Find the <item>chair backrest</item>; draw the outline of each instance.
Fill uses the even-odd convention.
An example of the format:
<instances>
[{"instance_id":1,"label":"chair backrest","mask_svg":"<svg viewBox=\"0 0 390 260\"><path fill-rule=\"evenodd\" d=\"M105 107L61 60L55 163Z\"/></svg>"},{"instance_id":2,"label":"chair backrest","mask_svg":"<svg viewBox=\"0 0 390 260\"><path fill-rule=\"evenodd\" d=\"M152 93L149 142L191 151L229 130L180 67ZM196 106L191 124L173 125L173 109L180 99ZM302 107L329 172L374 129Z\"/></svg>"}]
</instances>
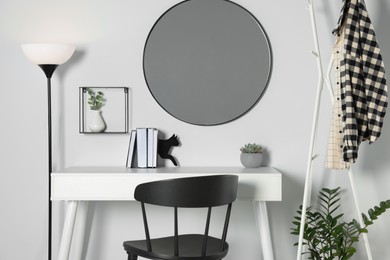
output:
<instances>
[{"instance_id":1,"label":"chair backrest","mask_svg":"<svg viewBox=\"0 0 390 260\"><path fill-rule=\"evenodd\" d=\"M212 207L226 205L232 202L236 199L238 176L232 175L214 175L208 176L171 179L140 184L136 187L134 196L136 200L144 203L172 207L187 207L191 208L196 207Z\"/></svg>"},{"instance_id":2,"label":"chair backrest","mask_svg":"<svg viewBox=\"0 0 390 260\"><path fill-rule=\"evenodd\" d=\"M150 240L149 230L144 203L162 206L174 207L174 238L175 255L178 255L178 219L177 208L208 208L208 210L203 241L202 255L206 255L207 245L207 240L211 215L211 211L212 207L227 205L227 209L225 219L221 240L220 251L224 250L232 203L236 198L238 182L238 176L232 175L213 175L207 176L181 178L157 181L141 184L136 187L134 195L135 199L141 202L145 232L147 241L148 251L152 251L152 246Z\"/></svg>"}]
</instances>

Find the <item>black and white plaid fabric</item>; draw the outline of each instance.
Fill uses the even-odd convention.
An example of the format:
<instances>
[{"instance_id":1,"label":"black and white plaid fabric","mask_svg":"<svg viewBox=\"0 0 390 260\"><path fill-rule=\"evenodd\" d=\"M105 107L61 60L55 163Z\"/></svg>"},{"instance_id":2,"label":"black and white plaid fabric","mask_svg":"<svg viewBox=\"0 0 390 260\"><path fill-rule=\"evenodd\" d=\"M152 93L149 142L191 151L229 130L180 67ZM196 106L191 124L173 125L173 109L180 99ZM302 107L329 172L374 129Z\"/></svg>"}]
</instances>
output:
<instances>
[{"instance_id":1,"label":"black and white plaid fabric","mask_svg":"<svg viewBox=\"0 0 390 260\"><path fill-rule=\"evenodd\" d=\"M343 132L344 136L343 155L344 161L349 162L355 162L358 155L358 149L361 142L367 140L371 143L375 141L380 135L386 110L388 100L387 95L387 89L384 65L373 27L367 12L364 0L343 0L343 6L337 28L332 32L336 35L340 36L341 29L344 36L343 60L341 60L339 72L340 73L341 103L343 115Z\"/></svg>"}]
</instances>

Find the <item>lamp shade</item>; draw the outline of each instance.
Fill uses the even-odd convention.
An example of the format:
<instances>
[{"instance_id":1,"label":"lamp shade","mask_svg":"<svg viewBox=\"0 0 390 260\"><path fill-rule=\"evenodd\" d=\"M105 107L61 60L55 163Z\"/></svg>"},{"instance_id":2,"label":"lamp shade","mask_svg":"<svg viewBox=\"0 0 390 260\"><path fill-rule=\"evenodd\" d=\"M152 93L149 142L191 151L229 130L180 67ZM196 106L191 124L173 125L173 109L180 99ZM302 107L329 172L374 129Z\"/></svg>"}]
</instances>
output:
<instances>
[{"instance_id":1,"label":"lamp shade","mask_svg":"<svg viewBox=\"0 0 390 260\"><path fill-rule=\"evenodd\" d=\"M75 50L75 46L71 45L63 44L57 44L35 43L30 44L23 44L21 47L23 52L28 59L32 62L38 65L60 65L64 63L69 60L69 59L73 54Z\"/></svg>"}]
</instances>

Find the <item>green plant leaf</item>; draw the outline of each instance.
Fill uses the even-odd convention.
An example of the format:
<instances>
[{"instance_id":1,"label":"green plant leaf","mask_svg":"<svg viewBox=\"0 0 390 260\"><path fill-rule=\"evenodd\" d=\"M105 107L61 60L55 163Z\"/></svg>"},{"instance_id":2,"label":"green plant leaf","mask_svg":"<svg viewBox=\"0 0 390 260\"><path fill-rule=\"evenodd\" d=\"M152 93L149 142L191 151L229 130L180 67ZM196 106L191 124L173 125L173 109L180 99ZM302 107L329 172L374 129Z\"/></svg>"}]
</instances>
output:
<instances>
[{"instance_id":1,"label":"green plant leaf","mask_svg":"<svg viewBox=\"0 0 390 260\"><path fill-rule=\"evenodd\" d=\"M348 247L347 250L347 251L349 254L353 254L357 252L356 248L352 247Z\"/></svg>"},{"instance_id":2,"label":"green plant leaf","mask_svg":"<svg viewBox=\"0 0 390 260\"><path fill-rule=\"evenodd\" d=\"M329 205L329 207L331 207L335 204L340 201L340 198L339 198L335 200L330 200L332 201Z\"/></svg>"},{"instance_id":3,"label":"green plant leaf","mask_svg":"<svg viewBox=\"0 0 390 260\"><path fill-rule=\"evenodd\" d=\"M342 213L334 217L334 219L339 219L343 217L345 215Z\"/></svg>"},{"instance_id":4,"label":"green plant leaf","mask_svg":"<svg viewBox=\"0 0 390 260\"><path fill-rule=\"evenodd\" d=\"M356 249L353 245L359 241L359 236L363 233L368 233L367 226L372 225L374 221L380 215L390 208L390 200L380 202L379 206L376 206L372 209L368 210L368 214L362 214L363 221L362 226L355 218L349 222L343 222L344 213L337 213L340 209L340 186L335 189L324 188L318 193L319 203L319 209L315 209L311 206L307 208L304 229L304 240L303 242L306 246L306 250L301 254L307 254L309 259L319 260L342 259L348 260L356 253ZM299 235L302 210L302 206L300 206L292 223L295 227L291 229L291 234L295 235Z\"/></svg>"},{"instance_id":5,"label":"green plant leaf","mask_svg":"<svg viewBox=\"0 0 390 260\"><path fill-rule=\"evenodd\" d=\"M389 209L390 207L390 200L385 200L387 201L382 201L380 204L384 203L383 204L386 209Z\"/></svg>"},{"instance_id":6,"label":"green plant leaf","mask_svg":"<svg viewBox=\"0 0 390 260\"><path fill-rule=\"evenodd\" d=\"M351 237L351 241L354 242L358 242L359 241L358 237Z\"/></svg>"},{"instance_id":7,"label":"green plant leaf","mask_svg":"<svg viewBox=\"0 0 390 260\"><path fill-rule=\"evenodd\" d=\"M368 211L369 217L370 215L371 220L375 220L378 219L377 215L376 215L374 210L373 209L369 209Z\"/></svg>"},{"instance_id":8,"label":"green plant leaf","mask_svg":"<svg viewBox=\"0 0 390 260\"><path fill-rule=\"evenodd\" d=\"M363 213L362 212L362 217L363 221L366 226L371 225L374 223Z\"/></svg>"},{"instance_id":9,"label":"green plant leaf","mask_svg":"<svg viewBox=\"0 0 390 260\"><path fill-rule=\"evenodd\" d=\"M339 209L340 205L337 206L329 212L329 214L333 214L335 212Z\"/></svg>"},{"instance_id":10,"label":"green plant leaf","mask_svg":"<svg viewBox=\"0 0 390 260\"><path fill-rule=\"evenodd\" d=\"M360 230L361 227L359 222L355 219L353 219L353 223L356 229Z\"/></svg>"},{"instance_id":11,"label":"green plant leaf","mask_svg":"<svg viewBox=\"0 0 390 260\"><path fill-rule=\"evenodd\" d=\"M374 207L374 211L378 217L380 215L384 212L384 210L377 206Z\"/></svg>"},{"instance_id":12,"label":"green plant leaf","mask_svg":"<svg viewBox=\"0 0 390 260\"><path fill-rule=\"evenodd\" d=\"M368 230L366 228L362 228L358 231L361 233L368 233Z\"/></svg>"}]
</instances>

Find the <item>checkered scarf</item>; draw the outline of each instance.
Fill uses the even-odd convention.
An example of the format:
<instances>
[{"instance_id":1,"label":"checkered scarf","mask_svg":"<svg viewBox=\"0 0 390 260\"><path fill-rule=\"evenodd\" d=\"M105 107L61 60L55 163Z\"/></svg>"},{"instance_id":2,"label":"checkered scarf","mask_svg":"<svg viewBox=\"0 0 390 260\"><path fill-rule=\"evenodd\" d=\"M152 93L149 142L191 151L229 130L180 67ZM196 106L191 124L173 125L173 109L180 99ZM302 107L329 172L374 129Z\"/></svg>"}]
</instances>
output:
<instances>
[{"instance_id":1,"label":"checkered scarf","mask_svg":"<svg viewBox=\"0 0 390 260\"><path fill-rule=\"evenodd\" d=\"M375 141L380 135L388 101L387 96L387 89L384 66L377 41L376 42L375 33L366 9L364 0L343 0L343 6L337 28L332 32L336 35L340 36L341 30L344 30L344 51L340 66L341 96L343 116L344 135L343 142L344 140L343 153L344 161L355 162L358 155L358 148L361 142L367 140L371 143Z\"/></svg>"}]
</instances>

